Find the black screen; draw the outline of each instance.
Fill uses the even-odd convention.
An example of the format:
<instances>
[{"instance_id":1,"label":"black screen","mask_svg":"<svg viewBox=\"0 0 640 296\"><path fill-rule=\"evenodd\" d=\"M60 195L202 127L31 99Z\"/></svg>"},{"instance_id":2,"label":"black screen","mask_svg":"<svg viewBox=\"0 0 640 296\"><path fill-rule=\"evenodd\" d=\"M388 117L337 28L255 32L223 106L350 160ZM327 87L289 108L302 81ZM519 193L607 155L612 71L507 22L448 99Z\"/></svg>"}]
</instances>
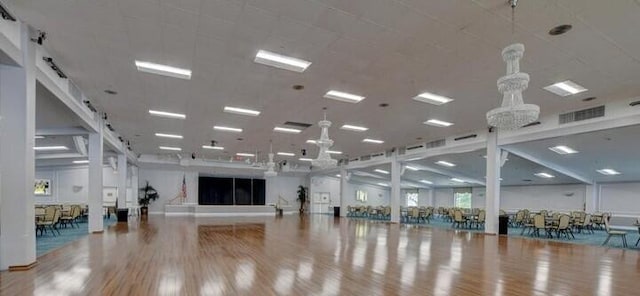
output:
<instances>
[{"instance_id":1,"label":"black screen","mask_svg":"<svg viewBox=\"0 0 640 296\"><path fill-rule=\"evenodd\" d=\"M265 205L265 180L263 179L253 179L253 193L252 197L253 205Z\"/></svg>"},{"instance_id":2,"label":"black screen","mask_svg":"<svg viewBox=\"0 0 640 296\"><path fill-rule=\"evenodd\" d=\"M251 205L252 203L251 196L252 198L252 184L251 179L241 179L235 178L235 205Z\"/></svg>"},{"instance_id":3,"label":"black screen","mask_svg":"<svg viewBox=\"0 0 640 296\"><path fill-rule=\"evenodd\" d=\"M199 205L234 205L233 196L233 178L225 178L203 177L199 177Z\"/></svg>"}]
</instances>

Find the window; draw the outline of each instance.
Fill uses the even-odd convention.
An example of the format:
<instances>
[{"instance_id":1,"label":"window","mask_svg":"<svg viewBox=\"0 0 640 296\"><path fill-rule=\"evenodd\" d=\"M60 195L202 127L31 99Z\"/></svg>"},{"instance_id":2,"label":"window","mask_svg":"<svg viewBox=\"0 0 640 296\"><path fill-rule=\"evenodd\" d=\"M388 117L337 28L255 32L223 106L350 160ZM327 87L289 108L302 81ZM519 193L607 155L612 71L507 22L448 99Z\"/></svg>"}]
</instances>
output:
<instances>
[{"instance_id":1,"label":"window","mask_svg":"<svg viewBox=\"0 0 640 296\"><path fill-rule=\"evenodd\" d=\"M416 192L407 192L406 194L407 202L407 206L409 207L413 207L418 206L418 193Z\"/></svg>"},{"instance_id":2,"label":"window","mask_svg":"<svg viewBox=\"0 0 640 296\"><path fill-rule=\"evenodd\" d=\"M471 207L472 195L472 188L468 187L464 187L466 188L454 188L454 206L460 208L465 208L470 209Z\"/></svg>"}]
</instances>

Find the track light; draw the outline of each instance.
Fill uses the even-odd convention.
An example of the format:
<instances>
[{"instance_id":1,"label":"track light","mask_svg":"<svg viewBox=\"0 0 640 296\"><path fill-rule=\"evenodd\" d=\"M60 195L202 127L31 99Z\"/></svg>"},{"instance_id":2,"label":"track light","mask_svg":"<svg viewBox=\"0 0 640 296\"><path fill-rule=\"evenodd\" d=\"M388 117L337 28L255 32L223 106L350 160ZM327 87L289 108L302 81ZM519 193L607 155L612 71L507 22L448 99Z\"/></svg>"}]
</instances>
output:
<instances>
[{"instance_id":1,"label":"track light","mask_svg":"<svg viewBox=\"0 0 640 296\"><path fill-rule=\"evenodd\" d=\"M55 63L51 57L43 57L43 59L51 68L53 70L57 73L60 78L66 79L67 77L62 71Z\"/></svg>"},{"instance_id":2,"label":"track light","mask_svg":"<svg viewBox=\"0 0 640 296\"><path fill-rule=\"evenodd\" d=\"M90 111L94 113L97 112L97 109L93 106L89 100L84 100L83 102Z\"/></svg>"},{"instance_id":3,"label":"track light","mask_svg":"<svg viewBox=\"0 0 640 296\"><path fill-rule=\"evenodd\" d=\"M191 157L194 161L196 158L195 153L192 153L191 156Z\"/></svg>"},{"instance_id":4,"label":"track light","mask_svg":"<svg viewBox=\"0 0 640 296\"><path fill-rule=\"evenodd\" d=\"M43 31L38 30L37 33L37 37L33 38L31 38L31 41L37 43L38 45L42 45L44 41L47 37L47 33Z\"/></svg>"},{"instance_id":5,"label":"track light","mask_svg":"<svg viewBox=\"0 0 640 296\"><path fill-rule=\"evenodd\" d=\"M7 9L0 1L0 16L5 20L13 21L14 23L16 20L16 19Z\"/></svg>"}]
</instances>

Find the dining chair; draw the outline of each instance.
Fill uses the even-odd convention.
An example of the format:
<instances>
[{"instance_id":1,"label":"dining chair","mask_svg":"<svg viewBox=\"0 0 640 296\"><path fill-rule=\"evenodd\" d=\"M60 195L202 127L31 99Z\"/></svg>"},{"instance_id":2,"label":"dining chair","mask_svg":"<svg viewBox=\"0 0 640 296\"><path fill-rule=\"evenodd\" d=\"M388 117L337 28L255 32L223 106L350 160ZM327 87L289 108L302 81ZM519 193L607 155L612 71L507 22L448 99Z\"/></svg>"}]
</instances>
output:
<instances>
[{"instance_id":1,"label":"dining chair","mask_svg":"<svg viewBox=\"0 0 640 296\"><path fill-rule=\"evenodd\" d=\"M565 235L567 239L570 239L569 234L573 238L575 238L571 229L570 225L570 221L571 217L567 215L560 215L558 222L558 224L555 228L557 235L559 239L563 233Z\"/></svg>"},{"instance_id":2,"label":"dining chair","mask_svg":"<svg viewBox=\"0 0 640 296\"><path fill-rule=\"evenodd\" d=\"M545 218L542 214L538 214L533 217L534 223L533 221L534 226L533 231L533 235L540 236L540 230L544 230L545 231L545 235L550 238L552 237L551 232L551 226L547 225L545 222Z\"/></svg>"},{"instance_id":3,"label":"dining chair","mask_svg":"<svg viewBox=\"0 0 640 296\"><path fill-rule=\"evenodd\" d=\"M603 216L604 223L606 232L608 233L608 237L607 238L603 243L602 245L606 245L613 236L617 236L621 237L623 243L623 247L628 247L626 237L627 232L626 231L612 230L610 227L610 216L608 215L605 217Z\"/></svg>"}]
</instances>

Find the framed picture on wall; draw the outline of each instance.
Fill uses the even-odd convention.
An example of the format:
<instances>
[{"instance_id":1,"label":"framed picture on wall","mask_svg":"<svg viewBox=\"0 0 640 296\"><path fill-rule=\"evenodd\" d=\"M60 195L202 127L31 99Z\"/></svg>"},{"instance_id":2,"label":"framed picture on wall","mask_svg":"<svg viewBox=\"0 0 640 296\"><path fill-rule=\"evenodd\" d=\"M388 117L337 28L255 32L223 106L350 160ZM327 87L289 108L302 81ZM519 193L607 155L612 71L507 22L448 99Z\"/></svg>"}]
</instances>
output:
<instances>
[{"instance_id":1,"label":"framed picture on wall","mask_svg":"<svg viewBox=\"0 0 640 296\"><path fill-rule=\"evenodd\" d=\"M34 195L44 195L46 196L51 195L51 180L49 179L36 179L34 185Z\"/></svg>"},{"instance_id":2,"label":"framed picture on wall","mask_svg":"<svg viewBox=\"0 0 640 296\"><path fill-rule=\"evenodd\" d=\"M366 191L361 190L357 190L356 193L356 200L361 202L364 203L367 201L367 195L368 195Z\"/></svg>"}]
</instances>

